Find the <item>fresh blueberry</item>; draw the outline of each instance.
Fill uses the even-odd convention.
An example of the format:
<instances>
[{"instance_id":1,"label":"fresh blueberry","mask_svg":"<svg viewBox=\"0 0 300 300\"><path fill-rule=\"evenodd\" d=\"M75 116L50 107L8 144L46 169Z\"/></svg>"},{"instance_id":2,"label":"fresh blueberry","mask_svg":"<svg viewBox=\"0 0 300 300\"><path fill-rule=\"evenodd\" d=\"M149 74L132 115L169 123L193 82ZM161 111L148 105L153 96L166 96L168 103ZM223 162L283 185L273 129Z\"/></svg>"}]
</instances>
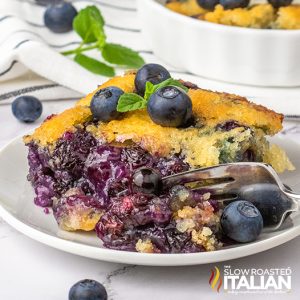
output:
<instances>
[{"instance_id":1,"label":"fresh blueberry","mask_svg":"<svg viewBox=\"0 0 300 300\"><path fill-rule=\"evenodd\" d=\"M263 227L263 219L259 210L249 201L240 200L231 203L225 207L224 211L221 217L221 223L222 229L225 235L238 242L243 242L241 243L250 242L256 240L260 233Z\"/></svg>"},{"instance_id":2,"label":"fresh blueberry","mask_svg":"<svg viewBox=\"0 0 300 300\"><path fill-rule=\"evenodd\" d=\"M209 10L213 10L218 3L219 5L220 0L197 0L197 3L203 8Z\"/></svg>"},{"instance_id":3,"label":"fresh blueberry","mask_svg":"<svg viewBox=\"0 0 300 300\"><path fill-rule=\"evenodd\" d=\"M144 167L137 169L134 173L132 177L133 186L133 190L136 192L140 192L148 194L158 194L161 189L162 183L160 174L154 170L150 168Z\"/></svg>"},{"instance_id":4,"label":"fresh blueberry","mask_svg":"<svg viewBox=\"0 0 300 300\"><path fill-rule=\"evenodd\" d=\"M268 0L269 3L275 8L277 8L290 5L293 1L294 0Z\"/></svg>"},{"instance_id":5,"label":"fresh blueberry","mask_svg":"<svg viewBox=\"0 0 300 300\"><path fill-rule=\"evenodd\" d=\"M73 20L76 16L77 12L75 8L71 3L62 1L63 2L55 2L50 6L47 8L44 14L44 22L46 26L47 27L52 31L56 33L64 33L72 30L72 26Z\"/></svg>"},{"instance_id":6,"label":"fresh blueberry","mask_svg":"<svg viewBox=\"0 0 300 300\"><path fill-rule=\"evenodd\" d=\"M12 112L15 117L19 120L26 123L30 123L35 121L41 116L43 108L42 107L42 103L36 98L32 96L22 96L15 99L12 104Z\"/></svg>"},{"instance_id":7,"label":"fresh blueberry","mask_svg":"<svg viewBox=\"0 0 300 300\"><path fill-rule=\"evenodd\" d=\"M286 210L291 208L291 202L288 197L284 195L276 185L266 183L264 184L260 184L250 185L243 188L240 194L241 198L251 202L257 207L263 217L263 221L265 226L278 224L283 214Z\"/></svg>"},{"instance_id":8,"label":"fresh blueberry","mask_svg":"<svg viewBox=\"0 0 300 300\"><path fill-rule=\"evenodd\" d=\"M101 284L94 280L86 279L78 282L72 286L69 292L69 300L107 300L107 293L105 287Z\"/></svg>"},{"instance_id":9,"label":"fresh blueberry","mask_svg":"<svg viewBox=\"0 0 300 300\"><path fill-rule=\"evenodd\" d=\"M250 0L220 0L220 4L227 10L227 9L244 8L249 6Z\"/></svg>"},{"instance_id":10,"label":"fresh blueberry","mask_svg":"<svg viewBox=\"0 0 300 300\"><path fill-rule=\"evenodd\" d=\"M121 95L124 93L120 88L111 86L100 90L95 93L92 99L90 108L91 108L92 113L95 120L106 122L119 118L121 114L117 111L117 107L118 101Z\"/></svg>"},{"instance_id":11,"label":"fresh blueberry","mask_svg":"<svg viewBox=\"0 0 300 300\"><path fill-rule=\"evenodd\" d=\"M171 77L169 72L162 66L158 64L145 64L144 66L139 69L136 75L135 80L135 86L136 90L139 95L144 96L146 82L148 81L154 84L158 84L162 82Z\"/></svg>"},{"instance_id":12,"label":"fresh blueberry","mask_svg":"<svg viewBox=\"0 0 300 300\"><path fill-rule=\"evenodd\" d=\"M167 127L178 127L183 126L191 119L192 115L192 103L190 98L181 88L173 86L167 86L159 89L154 93L150 97L147 107L148 113L154 123Z\"/></svg>"}]
</instances>

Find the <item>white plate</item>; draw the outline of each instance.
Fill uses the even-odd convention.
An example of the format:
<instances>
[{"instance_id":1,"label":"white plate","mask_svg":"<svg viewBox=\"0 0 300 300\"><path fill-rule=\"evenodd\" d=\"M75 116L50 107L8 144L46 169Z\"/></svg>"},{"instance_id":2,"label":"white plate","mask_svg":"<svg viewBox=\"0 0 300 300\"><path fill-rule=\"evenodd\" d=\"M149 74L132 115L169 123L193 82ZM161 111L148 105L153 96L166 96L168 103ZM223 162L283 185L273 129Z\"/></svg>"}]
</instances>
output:
<instances>
[{"instance_id":1,"label":"white plate","mask_svg":"<svg viewBox=\"0 0 300 300\"><path fill-rule=\"evenodd\" d=\"M300 214L294 214L291 219L293 223L286 228L276 233L268 234L262 234L259 240L252 243L235 246L212 252L188 254L146 254L113 250L103 248L99 239L92 233L70 233L59 230L53 216L45 214L42 209L33 204L34 193L26 178L28 172L27 159L27 150L23 143L21 138L17 138L0 151L0 216L12 226L26 235L49 246L68 252L100 260L123 263L143 265L164 266L192 265L216 262L242 257L257 253L274 247L284 243L294 238L300 234ZM298 171L286 173L281 176L284 182L292 187L299 183L300 167L300 146L292 142L276 138L275 142L284 146Z\"/></svg>"}]
</instances>

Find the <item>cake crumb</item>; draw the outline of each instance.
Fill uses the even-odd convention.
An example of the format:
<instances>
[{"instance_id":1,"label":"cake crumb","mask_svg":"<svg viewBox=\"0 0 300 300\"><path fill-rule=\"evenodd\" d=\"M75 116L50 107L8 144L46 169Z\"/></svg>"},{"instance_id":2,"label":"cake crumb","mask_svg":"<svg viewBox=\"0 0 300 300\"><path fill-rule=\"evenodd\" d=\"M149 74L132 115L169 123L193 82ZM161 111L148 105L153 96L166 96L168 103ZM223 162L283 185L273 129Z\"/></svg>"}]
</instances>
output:
<instances>
[{"instance_id":1,"label":"cake crumb","mask_svg":"<svg viewBox=\"0 0 300 300\"><path fill-rule=\"evenodd\" d=\"M177 220L176 228L179 232L183 233L189 231L195 227L196 226L195 222L191 219L186 219L182 220Z\"/></svg>"},{"instance_id":2,"label":"cake crumb","mask_svg":"<svg viewBox=\"0 0 300 300\"><path fill-rule=\"evenodd\" d=\"M154 253L154 247L150 239L148 239L144 241L140 239L139 239L137 243L136 244L136 250L141 253Z\"/></svg>"},{"instance_id":3,"label":"cake crumb","mask_svg":"<svg viewBox=\"0 0 300 300\"><path fill-rule=\"evenodd\" d=\"M197 215L198 213L199 215L199 209L197 207L193 208L190 206L184 206L182 209L177 211L177 217L181 219L191 219Z\"/></svg>"},{"instance_id":4,"label":"cake crumb","mask_svg":"<svg viewBox=\"0 0 300 300\"><path fill-rule=\"evenodd\" d=\"M203 246L206 250L207 251L213 251L221 247L221 243L219 243L213 233L209 227L204 226L200 231L193 230L192 233L192 241L197 244Z\"/></svg>"},{"instance_id":5,"label":"cake crumb","mask_svg":"<svg viewBox=\"0 0 300 300\"><path fill-rule=\"evenodd\" d=\"M203 199L206 201L210 199L211 194L208 192L204 194L203 195Z\"/></svg>"}]
</instances>

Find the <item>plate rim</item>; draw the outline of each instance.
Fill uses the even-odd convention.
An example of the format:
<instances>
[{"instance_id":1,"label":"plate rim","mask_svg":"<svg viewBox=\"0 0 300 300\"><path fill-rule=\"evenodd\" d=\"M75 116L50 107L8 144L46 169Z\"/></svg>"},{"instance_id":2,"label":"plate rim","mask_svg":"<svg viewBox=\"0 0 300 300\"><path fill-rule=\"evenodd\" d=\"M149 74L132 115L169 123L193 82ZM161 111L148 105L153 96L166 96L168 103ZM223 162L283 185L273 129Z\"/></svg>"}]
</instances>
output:
<instances>
[{"instance_id":1,"label":"plate rim","mask_svg":"<svg viewBox=\"0 0 300 300\"><path fill-rule=\"evenodd\" d=\"M243 244L242 246L229 248L208 252L182 254L164 254L142 253L116 250L98 247L78 242L65 239L42 231L25 223L18 218L3 205L3 199L0 198L0 217L15 229L34 240L51 247L66 252L90 258L109 262L151 266L186 266L213 263L244 257L265 251L271 249L287 242L295 238L300 235L300 226L293 227L283 232L263 240L251 243ZM0 159L7 149L16 145L22 137L19 136L8 142L5 146L0 149ZM292 140L288 139L292 143L296 143Z\"/></svg>"}]
</instances>

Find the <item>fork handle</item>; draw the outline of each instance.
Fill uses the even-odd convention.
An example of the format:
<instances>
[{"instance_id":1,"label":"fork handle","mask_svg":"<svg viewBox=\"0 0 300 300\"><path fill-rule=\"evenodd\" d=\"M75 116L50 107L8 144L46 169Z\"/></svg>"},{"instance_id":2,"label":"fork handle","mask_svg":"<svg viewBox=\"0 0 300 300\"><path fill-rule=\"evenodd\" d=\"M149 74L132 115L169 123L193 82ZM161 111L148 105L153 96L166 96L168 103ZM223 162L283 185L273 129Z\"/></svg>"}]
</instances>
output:
<instances>
[{"instance_id":1,"label":"fork handle","mask_svg":"<svg viewBox=\"0 0 300 300\"><path fill-rule=\"evenodd\" d=\"M291 191L289 191L285 189L281 191L283 192L283 193L289 197L293 198L294 199L299 201L300 203L300 194L297 194Z\"/></svg>"}]
</instances>

